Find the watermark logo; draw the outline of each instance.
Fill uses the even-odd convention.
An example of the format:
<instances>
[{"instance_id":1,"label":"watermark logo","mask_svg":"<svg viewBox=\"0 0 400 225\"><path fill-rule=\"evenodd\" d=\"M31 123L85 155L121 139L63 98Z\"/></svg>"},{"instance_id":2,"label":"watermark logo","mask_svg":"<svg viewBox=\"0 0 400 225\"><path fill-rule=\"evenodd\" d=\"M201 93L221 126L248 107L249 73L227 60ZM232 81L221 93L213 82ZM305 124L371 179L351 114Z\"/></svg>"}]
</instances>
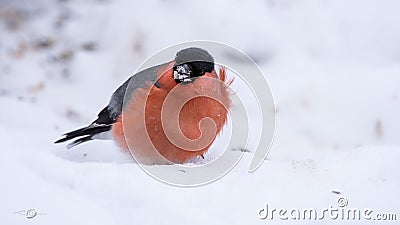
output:
<instances>
[{"instance_id":1,"label":"watermark logo","mask_svg":"<svg viewBox=\"0 0 400 225\"><path fill-rule=\"evenodd\" d=\"M249 134L256 129L249 122L252 116L260 115L258 122L259 129L251 134L258 137L257 143L251 143L253 156L249 168L249 172L254 172L264 162L272 143L275 130L275 108L270 86L259 68L251 58L237 49L221 43L206 41L194 41L174 45L160 51L146 60L137 71L142 71L160 65L156 73L163 74L170 72L174 78L184 82L193 68L184 64L199 61L204 61L204 58L188 58L187 61L177 63L174 59L177 52L187 48L198 48L206 50L214 60L216 77L206 77L196 78L193 83L202 82L195 91L189 92L190 84L177 85L170 90L160 106L161 113L156 115L161 118L162 124L152 124L157 118L145 116L154 107L143 103L143 108L136 109L131 116L122 117L122 124L126 142L132 156L139 162L145 162L139 164L143 170L154 178L168 184L188 187L206 184L214 181L228 173L240 160L249 147ZM182 152L199 151L207 148L212 144L221 125L218 116L226 116L218 112L229 112L228 118L229 130L229 141L222 147L226 150L217 158L205 164L190 166L169 161L164 148L184 150ZM203 102L215 102L211 104L205 104L201 107L210 107L219 108L215 114L202 118L198 124L201 135L193 139L186 137L181 129L180 118L181 110L193 100L198 98L207 99ZM132 78L125 94L124 105L129 103L132 97L132 91L138 86ZM169 166L159 166L147 165L144 159L149 156L162 158L161 164L172 164ZM152 98L153 88L147 88L148 92L135 93L141 95L146 101ZM236 89L235 83L243 84L239 87L247 89L250 95L242 96L241 91ZM153 140L159 140L160 136L168 138L168 145L161 145ZM161 135L149 135L149 129L158 131L162 129ZM234 80L231 86L228 79L224 79L227 72ZM249 108L250 97L256 103L256 107ZM225 91L230 93L229 101L223 97ZM141 120L141 124L136 123L136 127L132 129L132 122ZM246 149L246 151L235 151L235 149ZM143 158L143 148L147 155ZM145 131L138 135L137 130ZM181 93L191 93L186 95ZM165 154L160 154L163 150Z\"/></svg>"},{"instance_id":2,"label":"watermark logo","mask_svg":"<svg viewBox=\"0 0 400 225\"><path fill-rule=\"evenodd\" d=\"M33 208L30 209L17 211L12 214L15 214L20 215L26 217L28 219L32 219L38 216L39 215L48 215L45 213L39 212L35 209L31 209Z\"/></svg>"},{"instance_id":3,"label":"watermark logo","mask_svg":"<svg viewBox=\"0 0 400 225\"><path fill-rule=\"evenodd\" d=\"M337 206L330 205L329 207L319 209L315 208L289 208L291 209L283 208L278 208L272 207L267 204L262 208L258 210L258 215L259 219L264 220L322 220L326 219L335 220L366 220L389 221L393 221L397 220L397 213L379 213L374 210L370 208L352 208L348 207L348 199L344 197L340 197L337 201Z\"/></svg>"}]
</instances>

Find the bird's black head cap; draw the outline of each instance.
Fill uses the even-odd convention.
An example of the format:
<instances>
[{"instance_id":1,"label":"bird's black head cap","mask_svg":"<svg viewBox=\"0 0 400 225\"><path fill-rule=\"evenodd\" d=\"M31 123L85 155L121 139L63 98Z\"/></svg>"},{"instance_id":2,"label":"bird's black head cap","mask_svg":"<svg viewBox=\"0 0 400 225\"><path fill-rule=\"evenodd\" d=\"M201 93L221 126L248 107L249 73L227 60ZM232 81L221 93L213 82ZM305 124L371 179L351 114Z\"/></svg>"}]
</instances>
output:
<instances>
[{"instance_id":1,"label":"bird's black head cap","mask_svg":"<svg viewBox=\"0 0 400 225\"><path fill-rule=\"evenodd\" d=\"M174 75L174 79L178 82L182 82L193 81L197 77L204 75L207 72L212 72L214 69L214 60L212 56L205 50L200 48L194 47L190 47L192 48L187 48L182 50L177 53L175 58Z\"/></svg>"}]
</instances>

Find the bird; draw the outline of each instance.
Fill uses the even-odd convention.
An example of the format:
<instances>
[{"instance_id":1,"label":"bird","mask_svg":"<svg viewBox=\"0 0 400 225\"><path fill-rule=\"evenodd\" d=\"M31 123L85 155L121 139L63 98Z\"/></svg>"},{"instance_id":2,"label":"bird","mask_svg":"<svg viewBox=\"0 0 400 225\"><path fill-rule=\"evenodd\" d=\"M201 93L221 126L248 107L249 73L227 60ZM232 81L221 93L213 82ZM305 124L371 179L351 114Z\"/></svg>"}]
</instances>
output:
<instances>
[{"instance_id":1,"label":"bird","mask_svg":"<svg viewBox=\"0 0 400 225\"><path fill-rule=\"evenodd\" d=\"M220 66L217 74L213 56L205 49L197 47L189 47L178 51L173 60L145 69L128 78L112 95L107 105L98 113L97 118L87 126L64 134L62 138L58 139L55 143L71 141L66 147L69 149L85 142L97 139L111 139L122 151L131 153L137 162L148 165L163 164L183 164L199 156L203 157L222 130L226 124L229 116L229 111L232 105L229 87L233 83L233 78L228 80L225 66ZM212 119L207 121L203 121L204 118Z\"/></svg>"}]
</instances>

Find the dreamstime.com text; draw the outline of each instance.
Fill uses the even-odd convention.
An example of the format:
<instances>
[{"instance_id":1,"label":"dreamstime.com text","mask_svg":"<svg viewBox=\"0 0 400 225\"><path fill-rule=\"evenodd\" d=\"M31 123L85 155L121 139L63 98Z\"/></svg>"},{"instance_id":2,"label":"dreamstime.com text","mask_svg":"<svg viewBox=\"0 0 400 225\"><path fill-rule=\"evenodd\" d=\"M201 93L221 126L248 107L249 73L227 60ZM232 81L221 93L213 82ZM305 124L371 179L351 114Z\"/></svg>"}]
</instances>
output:
<instances>
[{"instance_id":1,"label":"dreamstime.com text","mask_svg":"<svg viewBox=\"0 0 400 225\"><path fill-rule=\"evenodd\" d=\"M259 209L258 214L259 218L263 220L321 220L325 219L338 220L360 220L383 221L393 221L397 220L397 213L379 213L375 212L370 208L363 208L361 209L348 207L348 200L342 197L337 200L337 206L330 205L329 207L325 208L318 209L314 208L304 208L300 209L296 208L292 208L288 209L284 208L276 208L270 207L267 203L264 208Z\"/></svg>"}]
</instances>

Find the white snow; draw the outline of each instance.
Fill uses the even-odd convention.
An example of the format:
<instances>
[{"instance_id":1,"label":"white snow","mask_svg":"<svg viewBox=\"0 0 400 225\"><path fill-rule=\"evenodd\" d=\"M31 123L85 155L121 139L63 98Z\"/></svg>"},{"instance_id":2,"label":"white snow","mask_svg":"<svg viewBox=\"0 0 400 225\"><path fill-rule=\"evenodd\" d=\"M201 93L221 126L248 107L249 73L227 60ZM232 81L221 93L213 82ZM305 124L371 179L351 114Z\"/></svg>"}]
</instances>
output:
<instances>
[{"instance_id":1,"label":"white snow","mask_svg":"<svg viewBox=\"0 0 400 225\"><path fill-rule=\"evenodd\" d=\"M377 212L399 214L400 184L400 137L400 29L399 2L394 0L376 1L369 0L337 1L276 0L254 1L214 1L152 0L139 2L124 0L54 1L38 0L34 3L21 0L0 0L0 160L0 224L194 224L266 224L272 221L258 219L258 210L266 204L278 208L322 208L334 205L339 197L347 197L350 207L370 208ZM247 173L252 153L245 153L244 159L226 176L211 184L195 188L178 188L158 182L144 172L109 141L97 141L81 145L71 150L53 143L62 133L88 124L107 103L112 92L148 57L160 49L184 41L203 39L223 42L243 50L256 61L270 82L277 108L277 125L275 140L267 160L254 174ZM31 208L43 214L29 220L15 212ZM285 223L308 224L314 221L289 221ZM38 47L40 40L44 43L49 39L49 47ZM329 224L339 222L327 219L322 223ZM364 220L358 224L371 223ZM355 221L342 221L351 224Z\"/></svg>"}]
</instances>

